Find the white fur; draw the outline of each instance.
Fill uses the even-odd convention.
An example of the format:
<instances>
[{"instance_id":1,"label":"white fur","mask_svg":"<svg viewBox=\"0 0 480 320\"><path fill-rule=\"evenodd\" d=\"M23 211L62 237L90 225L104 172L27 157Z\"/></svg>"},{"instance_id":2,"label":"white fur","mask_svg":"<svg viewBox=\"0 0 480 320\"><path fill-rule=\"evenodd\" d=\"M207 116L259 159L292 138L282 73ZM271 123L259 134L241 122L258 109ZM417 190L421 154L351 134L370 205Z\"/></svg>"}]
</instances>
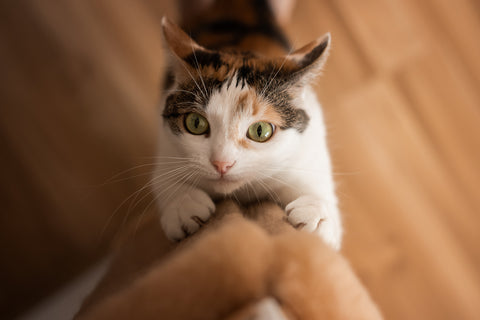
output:
<instances>
[{"instance_id":1,"label":"white fur","mask_svg":"<svg viewBox=\"0 0 480 320\"><path fill-rule=\"evenodd\" d=\"M294 225L304 224L303 229L318 234L335 249L340 248L342 230L335 192L321 107L312 89L307 86L294 102L296 106L305 110L310 120L305 132L301 133L294 129L283 130L278 127L270 140L264 143L258 143L248 139L246 133L249 126L257 121L266 120L262 114L255 115L234 116L233 110L242 92L250 89L224 85L219 92L213 93L205 110L211 129L209 137L186 134L174 135L164 120L160 132L159 157L160 161L154 178L162 181L157 190L158 203L161 211L161 223L166 234L171 239L182 239L188 233L194 233L200 226L192 217L198 216L205 221L214 210L213 201L228 196L245 203L267 199L273 200L285 208L290 222ZM222 180L210 160L236 162ZM245 148L234 142L244 138L250 144L250 148ZM178 169L184 165L190 166L184 169Z\"/></svg>"}]
</instances>

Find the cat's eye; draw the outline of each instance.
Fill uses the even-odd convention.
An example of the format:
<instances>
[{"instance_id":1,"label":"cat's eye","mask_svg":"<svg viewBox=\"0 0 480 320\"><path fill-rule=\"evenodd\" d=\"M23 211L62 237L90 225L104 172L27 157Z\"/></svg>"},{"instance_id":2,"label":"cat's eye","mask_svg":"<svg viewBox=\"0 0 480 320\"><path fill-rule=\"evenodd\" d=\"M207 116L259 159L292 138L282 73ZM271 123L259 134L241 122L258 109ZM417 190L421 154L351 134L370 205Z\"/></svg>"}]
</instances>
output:
<instances>
[{"instance_id":1,"label":"cat's eye","mask_svg":"<svg viewBox=\"0 0 480 320\"><path fill-rule=\"evenodd\" d=\"M201 135L207 133L209 129L209 124L206 118L201 115L193 112L188 114L185 118L185 127L189 133L196 135Z\"/></svg>"},{"instance_id":2,"label":"cat's eye","mask_svg":"<svg viewBox=\"0 0 480 320\"><path fill-rule=\"evenodd\" d=\"M274 125L270 123L262 121L253 124L249 127L247 133L247 137L254 141L259 142L265 142L270 139L274 131Z\"/></svg>"}]
</instances>

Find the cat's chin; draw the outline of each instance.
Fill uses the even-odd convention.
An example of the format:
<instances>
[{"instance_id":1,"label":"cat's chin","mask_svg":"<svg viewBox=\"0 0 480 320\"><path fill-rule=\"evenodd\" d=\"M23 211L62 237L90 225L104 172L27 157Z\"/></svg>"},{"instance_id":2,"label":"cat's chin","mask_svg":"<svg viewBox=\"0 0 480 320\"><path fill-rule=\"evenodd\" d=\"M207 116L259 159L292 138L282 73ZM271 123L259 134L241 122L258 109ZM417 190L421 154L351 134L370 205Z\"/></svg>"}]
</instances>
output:
<instances>
[{"instance_id":1,"label":"cat's chin","mask_svg":"<svg viewBox=\"0 0 480 320\"><path fill-rule=\"evenodd\" d=\"M214 193L221 194L225 195L233 193L236 190L240 188L244 185L243 181L239 179L225 178L218 178L216 179L209 179L208 186Z\"/></svg>"}]
</instances>

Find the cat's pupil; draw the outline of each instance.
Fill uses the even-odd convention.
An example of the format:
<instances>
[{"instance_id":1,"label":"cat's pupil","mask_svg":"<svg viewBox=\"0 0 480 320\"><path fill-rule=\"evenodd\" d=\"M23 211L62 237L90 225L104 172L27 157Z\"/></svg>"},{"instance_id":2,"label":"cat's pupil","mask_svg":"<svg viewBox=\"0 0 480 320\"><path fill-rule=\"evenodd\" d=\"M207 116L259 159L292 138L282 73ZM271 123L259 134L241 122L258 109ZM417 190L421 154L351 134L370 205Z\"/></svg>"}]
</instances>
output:
<instances>
[{"instance_id":1,"label":"cat's pupil","mask_svg":"<svg viewBox=\"0 0 480 320\"><path fill-rule=\"evenodd\" d=\"M196 128L200 127L199 126L200 120L197 116L194 122L195 129Z\"/></svg>"},{"instance_id":2,"label":"cat's pupil","mask_svg":"<svg viewBox=\"0 0 480 320\"><path fill-rule=\"evenodd\" d=\"M257 133L258 137L261 137L262 131L262 127L260 124L257 128Z\"/></svg>"}]
</instances>

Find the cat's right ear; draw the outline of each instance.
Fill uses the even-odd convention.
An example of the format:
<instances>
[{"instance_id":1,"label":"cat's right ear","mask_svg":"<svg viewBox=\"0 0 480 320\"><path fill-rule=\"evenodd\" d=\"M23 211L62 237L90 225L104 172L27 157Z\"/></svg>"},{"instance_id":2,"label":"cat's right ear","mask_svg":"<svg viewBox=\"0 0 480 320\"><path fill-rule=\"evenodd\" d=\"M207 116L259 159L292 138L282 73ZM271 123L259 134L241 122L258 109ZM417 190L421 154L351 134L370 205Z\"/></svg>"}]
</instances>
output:
<instances>
[{"instance_id":1,"label":"cat's right ear","mask_svg":"<svg viewBox=\"0 0 480 320\"><path fill-rule=\"evenodd\" d=\"M202 67L201 63L207 57L216 53L201 46L197 43L178 26L164 16L162 19L162 27L166 43L171 52L174 57L170 62L172 65L176 76L182 78L182 76L188 78L191 72Z\"/></svg>"},{"instance_id":2,"label":"cat's right ear","mask_svg":"<svg viewBox=\"0 0 480 320\"><path fill-rule=\"evenodd\" d=\"M322 69L327 59L329 52L331 40L330 32L311 42L290 54L287 58L291 61L293 66L290 67L290 73L291 79L300 83L308 83L318 75Z\"/></svg>"}]
</instances>

